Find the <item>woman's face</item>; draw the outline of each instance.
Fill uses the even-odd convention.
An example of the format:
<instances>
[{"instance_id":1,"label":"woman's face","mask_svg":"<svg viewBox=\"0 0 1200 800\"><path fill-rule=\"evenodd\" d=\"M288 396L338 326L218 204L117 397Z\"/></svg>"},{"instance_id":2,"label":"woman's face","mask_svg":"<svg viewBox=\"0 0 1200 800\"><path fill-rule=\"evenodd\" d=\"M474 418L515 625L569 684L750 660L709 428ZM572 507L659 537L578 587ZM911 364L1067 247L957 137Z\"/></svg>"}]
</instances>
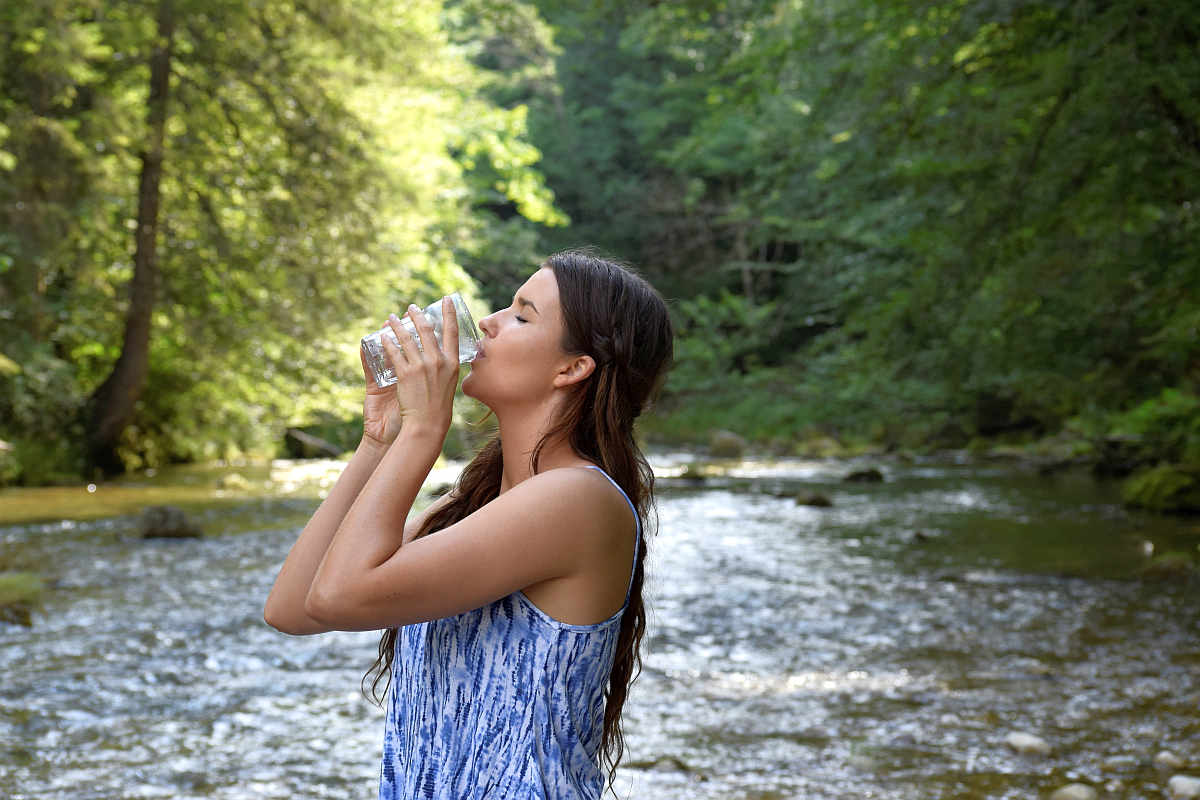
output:
<instances>
[{"instance_id":1,"label":"woman's face","mask_svg":"<svg viewBox=\"0 0 1200 800\"><path fill-rule=\"evenodd\" d=\"M572 359L560 348L564 329L556 277L551 269L543 267L537 270L516 292L511 305L488 316L479 322L482 336L479 352L462 384L463 392L479 400L495 410L502 407L540 405L553 394L555 375Z\"/></svg>"}]
</instances>

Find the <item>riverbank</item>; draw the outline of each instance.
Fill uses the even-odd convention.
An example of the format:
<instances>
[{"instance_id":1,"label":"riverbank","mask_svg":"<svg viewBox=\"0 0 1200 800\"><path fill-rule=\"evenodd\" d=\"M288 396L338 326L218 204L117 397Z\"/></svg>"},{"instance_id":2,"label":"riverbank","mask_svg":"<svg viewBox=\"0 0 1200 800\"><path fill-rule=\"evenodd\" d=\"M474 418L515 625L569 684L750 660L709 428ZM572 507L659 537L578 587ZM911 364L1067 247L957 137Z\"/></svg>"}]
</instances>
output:
<instances>
[{"instance_id":1,"label":"riverbank","mask_svg":"<svg viewBox=\"0 0 1200 800\"><path fill-rule=\"evenodd\" d=\"M1129 507L1167 513L1200 514L1200 400L1190 393L1170 390L1126 412L1068 419L1052 429L1030 423L990 434L972 433L972 425L942 412L895 421L872 416L863 419L815 424L805 421L812 409L798 409L793 402L773 399L770 392L732 392L727 396L669 397L640 424L646 441L659 446L686 447L720 456L738 456L752 451L778 457L847 458L883 454L902 460L932 457L951 462L1001 462L1024 466L1046 475L1070 469L1086 470L1100 478L1120 479L1122 500Z\"/></svg>"}]
</instances>

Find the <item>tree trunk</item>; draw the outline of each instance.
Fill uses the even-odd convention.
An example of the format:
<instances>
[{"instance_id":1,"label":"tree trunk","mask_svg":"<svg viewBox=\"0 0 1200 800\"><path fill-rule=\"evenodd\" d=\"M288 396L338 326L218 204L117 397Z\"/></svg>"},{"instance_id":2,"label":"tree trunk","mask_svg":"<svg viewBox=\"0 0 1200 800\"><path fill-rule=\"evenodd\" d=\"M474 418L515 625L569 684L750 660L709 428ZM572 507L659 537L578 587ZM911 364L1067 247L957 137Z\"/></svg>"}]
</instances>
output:
<instances>
[{"instance_id":1,"label":"tree trunk","mask_svg":"<svg viewBox=\"0 0 1200 800\"><path fill-rule=\"evenodd\" d=\"M148 373L151 318L154 304L158 269L156 252L161 182L174 24L170 0L160 0L157 22L157 37L150 61L150 88L147 113L148 143L141 156L142 166L139 185L137 226L135 236L134 272L130 287L130 304L127 312L121 353L110 374L90 398L87 430L89 463L109 475L124 471L116 450L121 436L131 421Z\"/></svg>"}]
</instances>

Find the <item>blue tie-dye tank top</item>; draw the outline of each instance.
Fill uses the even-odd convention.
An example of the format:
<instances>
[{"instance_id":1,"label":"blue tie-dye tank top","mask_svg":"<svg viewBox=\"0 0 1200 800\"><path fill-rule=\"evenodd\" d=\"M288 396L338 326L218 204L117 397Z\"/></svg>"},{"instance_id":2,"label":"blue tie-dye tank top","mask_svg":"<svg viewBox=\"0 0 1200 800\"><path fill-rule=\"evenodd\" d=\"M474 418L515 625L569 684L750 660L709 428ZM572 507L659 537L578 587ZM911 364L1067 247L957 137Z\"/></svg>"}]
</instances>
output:
<instances>
[{"instance_id":1,"label":"blue tie-dye tank top","mask_svg":"<svg viewBox=\"0 0 1200 800\"><path fill-rule=\"evenodd\" d=\"M603 623L571 625L548 616L520 591L464 614L402 627L397 638L386 720L380 787L380 800L530 800L592 800L600 797L603 785L599 754L605 705L604 692L612 667L621 618L629 600L632 575L623 608ZM595 466L620 492L635 512L635 565L641 524L632 503L612 478Z\"/></svg>"}]
</instances>

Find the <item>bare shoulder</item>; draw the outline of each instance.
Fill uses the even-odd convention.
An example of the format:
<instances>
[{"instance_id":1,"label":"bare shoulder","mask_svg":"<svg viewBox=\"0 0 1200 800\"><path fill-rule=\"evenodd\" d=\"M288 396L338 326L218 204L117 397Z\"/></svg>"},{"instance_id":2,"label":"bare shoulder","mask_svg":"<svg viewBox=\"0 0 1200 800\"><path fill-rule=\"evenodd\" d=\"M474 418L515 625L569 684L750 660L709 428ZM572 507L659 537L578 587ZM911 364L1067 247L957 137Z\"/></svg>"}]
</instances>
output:
<instances>
[{"instance_id":1,"label":"bare shoulder","mask_svg":"<svg viewBox=\"0 0 1200 800\"><path fill-rule=\"evenodd\" d=\"M622 491L600 470L583 466L554 468L538 474L511 490L522 490L523 499L548 509L564 521L605 537L626 535L635 524L632 510Z\"/></svg>"}]
</instances>

